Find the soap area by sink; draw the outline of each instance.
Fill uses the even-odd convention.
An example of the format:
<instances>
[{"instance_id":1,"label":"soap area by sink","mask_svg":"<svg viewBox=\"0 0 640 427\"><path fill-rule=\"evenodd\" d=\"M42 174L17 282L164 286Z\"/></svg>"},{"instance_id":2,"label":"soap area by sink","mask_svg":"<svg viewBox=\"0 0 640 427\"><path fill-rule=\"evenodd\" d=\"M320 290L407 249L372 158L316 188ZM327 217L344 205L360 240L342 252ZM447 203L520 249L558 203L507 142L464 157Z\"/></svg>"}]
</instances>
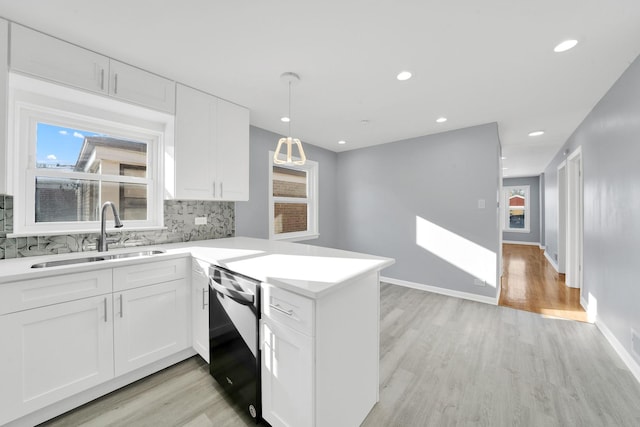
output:
<instances>
[{"instance_id":1,"label":"soap area by sink","mask_svg":"<svg viewBox=\"0 0 640 427\"><path fill-rule=\"evenodd\" d=\"M96 262L116 259L133 258L163 254L167 252L164 250L148 250L142 251L130 252L96 256L77 258L68 258L44 262L36 263L31 266L31 268L44 268L68 265Z\"/></svg>"}]
</instances>

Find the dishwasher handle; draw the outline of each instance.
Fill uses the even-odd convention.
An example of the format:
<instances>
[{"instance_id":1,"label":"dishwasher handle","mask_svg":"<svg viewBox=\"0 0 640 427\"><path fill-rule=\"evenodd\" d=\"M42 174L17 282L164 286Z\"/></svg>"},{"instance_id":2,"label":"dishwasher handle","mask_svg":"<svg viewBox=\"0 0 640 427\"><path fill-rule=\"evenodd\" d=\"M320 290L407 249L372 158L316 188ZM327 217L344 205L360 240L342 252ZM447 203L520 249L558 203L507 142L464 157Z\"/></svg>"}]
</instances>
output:
<instances>
[{"instance_id":1,"label":"dishwasher handle","mask_svg":"<svg viewBox=\"0 0 640 427\"><path fill-rule=\"evenodd\" d=\"M227 288L219 283L211 277L209 277L209 283L210 287L220 294L230 298L242 305L254 305L255 297L252 293L239 291L234 289Z\"/></svg>"}]
</instances>

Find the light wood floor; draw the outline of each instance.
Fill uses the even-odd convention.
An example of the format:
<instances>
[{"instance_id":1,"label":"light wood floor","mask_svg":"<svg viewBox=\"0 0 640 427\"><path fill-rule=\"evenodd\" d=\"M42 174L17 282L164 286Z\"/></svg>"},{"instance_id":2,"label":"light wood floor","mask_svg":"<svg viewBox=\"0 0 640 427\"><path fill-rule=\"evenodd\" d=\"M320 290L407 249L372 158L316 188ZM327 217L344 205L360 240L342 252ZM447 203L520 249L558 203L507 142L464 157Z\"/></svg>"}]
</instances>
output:
<instances>
[{"instance_id":1,"label":"light wood floor","mask_svg":"<svg viewBox=\"0 0 640 427\"><path fill-rule=\"evenodd\" d=\"M564 275L560 275L545 258L542 251L536 246L525 245L503 244L503 274L501 294L499 304L500 305L541 314L549 316L586 322L587 314L580 304L580 289L566 287L564 280Z\"/></svg>"},{"instance_id":2,"label":"light wood floor","mask_svg":"<svg viewBox=\"0 0 640 427\"><path fill-rule=\"evenodd\" d=\"M596 327L590 324L549 318L533 313L479 303L392 285L383 284L381 288L381 351L380 400L363 423L365 427L468 426L640 426L640 386ZM209 375L206 365L198 358L193 358L86 405L50 422L49 426L185 426L194 427L251 426L251 422L231 407Z\"/></svg>"}]
</instances>

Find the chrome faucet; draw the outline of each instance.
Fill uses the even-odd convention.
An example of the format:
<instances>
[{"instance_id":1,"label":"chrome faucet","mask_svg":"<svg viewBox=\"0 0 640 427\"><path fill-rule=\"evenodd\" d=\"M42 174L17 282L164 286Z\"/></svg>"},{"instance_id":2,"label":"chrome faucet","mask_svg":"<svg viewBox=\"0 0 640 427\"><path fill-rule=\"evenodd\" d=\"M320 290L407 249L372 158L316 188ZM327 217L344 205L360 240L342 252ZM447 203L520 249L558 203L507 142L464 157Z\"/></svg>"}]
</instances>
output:
<instances>
[{"instance_id":1,"label":"chrome faucet","mask_svg":"<svg viewBox=\"0 0 640 427\"><path fill-rule=\"evenodd\" d=\"M116 209L114 204L110 201L106 201L103 205L101 211L101 226L100 235L98 239L97 246L98 252L104 252L108 250L107 240L106 235L106 215L105 215L107 207L110 206L112 210L114 218L115 224L115 228L119 228L123 227Z\"/></svg>"}]
</instances>

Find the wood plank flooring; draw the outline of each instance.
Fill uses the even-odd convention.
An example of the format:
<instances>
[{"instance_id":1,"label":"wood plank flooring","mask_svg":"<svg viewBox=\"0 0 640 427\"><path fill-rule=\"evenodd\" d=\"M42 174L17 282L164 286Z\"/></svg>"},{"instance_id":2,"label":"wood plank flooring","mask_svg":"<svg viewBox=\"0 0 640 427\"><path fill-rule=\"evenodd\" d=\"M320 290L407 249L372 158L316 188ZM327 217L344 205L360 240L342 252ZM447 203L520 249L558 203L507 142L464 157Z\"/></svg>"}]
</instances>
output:
<instances>
[{"instance_id":1,"label":"wood plank flooring","mask_svg":"<svg viewBox=\"0 0 640 427\"><path fill-rule=\"evenodd\" d=\"M469 426L640 426L640 385L594 325L550 318L533 313L459 299L383 283L381 287L381 346L380 399L362 425L366 427ZM198 358L192 358L68 413L46 424L52 426L186 426L190 427L251 426L251 421L241 415L220 393L220 389L208 374L207 366Z\"/></svg>"},{"instance_id":2,"label":"wood plank flooring","mask_svg":"<svg viewBox=\"0 0 640 427\"><path fill-rule=\"evenodd\" d=\"M545 258L542 251L537 246L508 244L503 244L503 274L501 294L499 305L541 314L548 316L587 322L587 314L580 304L580 289L566 287L564 280L564 275L560 275Z\"/></svg>"}]
</instances>

